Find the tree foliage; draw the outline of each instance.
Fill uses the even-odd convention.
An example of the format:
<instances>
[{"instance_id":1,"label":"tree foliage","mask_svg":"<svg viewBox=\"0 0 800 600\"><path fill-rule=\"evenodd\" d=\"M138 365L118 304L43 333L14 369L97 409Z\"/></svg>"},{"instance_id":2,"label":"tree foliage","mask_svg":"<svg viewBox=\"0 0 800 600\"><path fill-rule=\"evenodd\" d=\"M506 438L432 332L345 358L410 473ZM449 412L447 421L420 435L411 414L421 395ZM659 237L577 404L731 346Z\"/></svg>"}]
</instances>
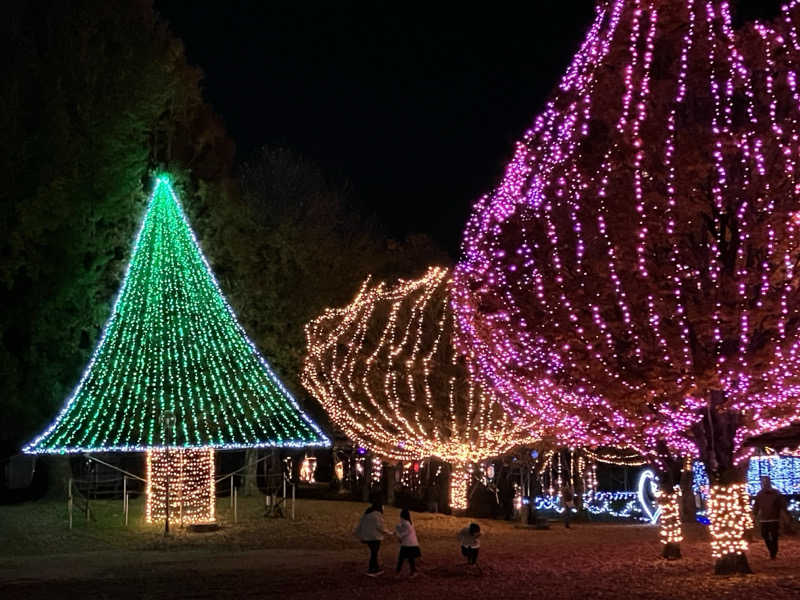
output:
<instances>
[{"instance_id":1,"label":"tree foliage","mask_svg":"<svg viewBox=\"0 0 800 600\"><path fill-rule=\"evenodd\" d=\"M140 0L112 3L84 0L73 2L19 2L5 7L3 87L0 91L0 128L5 134L0 163L5 182L0 201L0 327L0 394L5 408L0 441L14 447L51 418L77 380L103 326L129 256L133 235L143 212L151 171L162 163L182 168L197 178L215 181L229 169L234 148L217 119L201 98L200 71L187 64L181 44L153 12L149 3Z\"/></svg>"},{"instance_id":2,"label":"tree foliage","mask_svg":"<svg viewBox=\"0 0 800 600\"><path fill-rule=\"evenodd\" d=\"M239 175L241 197L223 207L227 214L219 221L225 224L214 247L220 249L219 262L231 267L221 272L223 283L246 328L295 393L302 394L300 375L305 347L304 325L328 306L343 303L353 295L366 276L407 276L417 274L431 260L447 261L447 256L425 235L412 235L400 242L386 239L372 218L363 216L348 186L331 180L317 165L296 152L283 148L265 147L254 159L242 165Z\"/></svg>"},{"instance_id":3,"label":"tree foliage","mask_svg":"<svg viewBox=\"0 0 800 600\"><path fill-rule=\"evenodd\" d=\"M457 304L464 344L485 377L503 393L508 409L568 443L630 445L651 456L665 446L686 453L701 452L714 473L729 468L744 436L797 417L797 345L800 338L800 297L796 276L800 245L796 216L798 187L797 129L797 8L785 8L785 20L774 27L760 25L734 31L726 3L655 0L641 4L600 2L596 21L550 102L518 147L500 187L477 204L465 237L464 258L457 271Z\"/></svg>"},{"instance_id":4,"label":"tree foliage","mask_svg":"<svg viewBox=\"0 0 800 600\"><path fill-rule=\"evenodd\" d=\"M4 414L0 428L0 452L11 452L53 418L86 366L120 284L155 171L169 170L201 246L246 330L292 390L298 393L304 324L330 303L344 302L368 273L391 276L413 273L419 265L443 259L443 255L426 236L413 236L399 243L385 240L371 221L351 214L357 209L346 186L331 183L315 165L289 150L266 149L232 177L234 149L222 123L202 97L200 70L187 64L183 46L145 0L109 3L87 0L66 3L50 0L9 5L3 25L5 56L0 104L0 128L5 134L0 163L6 184L0 195L0 384Z\"/></svg>"}]
</instances>

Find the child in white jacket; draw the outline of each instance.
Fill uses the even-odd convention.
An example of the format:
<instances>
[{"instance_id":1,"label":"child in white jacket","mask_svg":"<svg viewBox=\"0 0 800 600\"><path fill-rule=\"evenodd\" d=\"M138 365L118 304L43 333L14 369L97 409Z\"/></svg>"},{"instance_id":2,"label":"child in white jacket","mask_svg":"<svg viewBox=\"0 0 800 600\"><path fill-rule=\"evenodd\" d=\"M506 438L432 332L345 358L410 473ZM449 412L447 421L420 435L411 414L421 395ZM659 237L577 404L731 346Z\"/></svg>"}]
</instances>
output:
<instances>
[{"instance_id":1,"label":"child in white jacket","mask_svg":"<svg viewBox=\"0 0 800 600\"><path fill-rule=\"evenodd\" d=\"M384 534L392 535L392 532L384 530L383 510L380 502L374 502L365 512L362 516L354 532L357 538L368 546L370 551L370 557L368 570L367 574L374 577L383 573L378 562L378 555L382 539Z\"/></svg>"},{"instance_id":2,"label":"child in white jacket","mask_svg":"<svg viewBox=\"0 0 800 600\"><path fill-rule=\"evenodd\" d=\"M404 560L408 560L410 569L411 577L416 577L415 559L420 557L421 553L418 542L416 532L411 519L409 509L402 509L400 516L400 522L395 529L395 533L400 543L400 548L396 570L397 574L400 574Z\"/></svg>"}]
</instances>

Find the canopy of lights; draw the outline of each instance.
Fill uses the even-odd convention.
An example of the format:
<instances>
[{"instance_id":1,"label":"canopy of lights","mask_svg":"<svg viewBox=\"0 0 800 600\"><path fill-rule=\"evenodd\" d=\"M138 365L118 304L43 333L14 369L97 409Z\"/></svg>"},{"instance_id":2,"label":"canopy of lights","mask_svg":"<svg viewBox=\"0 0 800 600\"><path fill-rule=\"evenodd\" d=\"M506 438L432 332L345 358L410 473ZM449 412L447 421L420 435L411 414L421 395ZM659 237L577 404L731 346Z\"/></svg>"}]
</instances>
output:
<instances>
[{"instance_id":1,"label":"canopy of lights","mask_svg":"<svg viewBox=\"0 0 800 600\"><path fill-rule=\"evenodd\" d=\"M708 390L722 391L726 408L745 416L736 444L751 434L781 426L798 419L800 383L800 302L794 269L800 256L798 182L800 94L796 73L800 63L797 1L786 3L781 20L773 28L757 23L734 32L728 2L717 0L611 0L597 4L596 19L551 99L521 140L498 188L477 202L463 238L463 257L454 274L454 309L459 326L457 340L484 383L493 387L511 414L570 444L615 444L636 448L645 455L661 439L685 455L697 452L684 435L708 400Z\"/></svg>"},{"instance_id":2,"label":"canopy of lights","mask_svg":"<svg viewBox=\"0 0 800 600\"><path fill-rule=\"evenodd\" d=\"M437 457L459 467L452 475L452 504L454 508L466 508L467 466L504 453L518 445L535 441L534 435L517 427L488 390L477 384L452 346L453 319L449 301L451 283L447 269L432 266L421 279L402 281L392 286L382 283L373 285L367 280L351 304L342 308L331 308L306 326L307 352L303 374L303 384L321 402L334 423L354 442L385 458L403 461Z\"/></svg>"}]
</instances>

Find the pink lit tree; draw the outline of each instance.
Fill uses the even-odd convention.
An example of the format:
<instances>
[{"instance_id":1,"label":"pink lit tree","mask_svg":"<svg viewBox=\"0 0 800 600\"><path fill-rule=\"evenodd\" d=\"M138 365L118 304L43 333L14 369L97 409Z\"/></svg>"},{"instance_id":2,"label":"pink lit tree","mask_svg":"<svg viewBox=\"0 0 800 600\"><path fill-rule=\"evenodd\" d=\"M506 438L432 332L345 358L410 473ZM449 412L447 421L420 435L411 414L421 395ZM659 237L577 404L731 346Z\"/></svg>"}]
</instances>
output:
<instances>
[{"instance_id":1,"label":"pink lit tree","mask_svg":"<svg viewBox=\"0 0 800 600\"><path fill-rule=\"evenodd\" d=\"M506 409L518 420L571 445L625 445L661 462L668 495L682 456L700 456L711 476L712 546L717 572L748 571L743 531L746 526L741 443L747 436L778 427L800 416L797 398L800 387L800 298L795 271L800 255L800 216L798 166L800 131L800 45L798 1L789 2L776 25L752 24L734 31L727 2L716 0L611 0L598 4L595 20L550 101L521 140L498 188L477 203L465 232L462 260L455 273L453 304L459 326L458 341L480 378L499 393Z\"/></svg>"}]
</instances>

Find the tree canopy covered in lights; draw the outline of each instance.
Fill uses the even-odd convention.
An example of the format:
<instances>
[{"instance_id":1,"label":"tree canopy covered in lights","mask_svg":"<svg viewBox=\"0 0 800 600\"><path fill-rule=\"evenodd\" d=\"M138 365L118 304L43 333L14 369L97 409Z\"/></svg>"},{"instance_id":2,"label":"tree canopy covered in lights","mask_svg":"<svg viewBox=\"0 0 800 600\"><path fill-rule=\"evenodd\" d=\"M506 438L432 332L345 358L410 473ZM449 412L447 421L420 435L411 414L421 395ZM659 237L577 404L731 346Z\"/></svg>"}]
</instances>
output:
<instances>
[{"instance_id":1,"label":"tree canopy covered in lights","mask_svg":"<svg viewBox=\"0 0 800 600\"><path fill-rule=\"evenodd\" d=\"M343 308L331 308L307 325L307 353L303 375L304 385L323 405L331 419L353 441L387 459L416 460L432 457L464 465L502 454L518 445L535 441L531 433L518 429L490 392L476 383L452 345L453 318L449 303L450 281L448 269L432 266L423 277L415 280L401 280L394 285L366 281L353 301Z\"/></svg>"},{"instance_id":2,"label":"tree canopy covered in lights","mask_svg":"<svg viewBox=\"0 0 800 600\"><path fill-rule=\"evenodd\" d=\"M28 452L133 451L162 447L199 448L326 445L328 440L298 406L243 331L222 294L187 221L168 178L162 176L157 179L120 292L96 350L79 383L54 422L24 449Z\"/></svg>"},{"instance_id":3,"label":"tree canopy covered in lights","mask_svg":"<svg viewBox=\"0 0 800 600\"><path fill-rule=\"evenodd\" d=\"M713 413L734 415L712 434L732 438L716 445L717 456L735 454L746 436L785 425L800 415L800 292L796 270L800 254L799 169L800 149L800 42L798 1L787 2L776 24L752 23L734 31L728 2L720 0L610 0L598 3L594 22L549 102L521 140L499 186L476 203L464 235L462 259L454 274L454 310L458 324L458 343L485 384L494 387L510 414L569 444L621 444L650 455L659 442L684 453L704 452L709 443L699 432Z\"/></svg>"}]
</instances>

